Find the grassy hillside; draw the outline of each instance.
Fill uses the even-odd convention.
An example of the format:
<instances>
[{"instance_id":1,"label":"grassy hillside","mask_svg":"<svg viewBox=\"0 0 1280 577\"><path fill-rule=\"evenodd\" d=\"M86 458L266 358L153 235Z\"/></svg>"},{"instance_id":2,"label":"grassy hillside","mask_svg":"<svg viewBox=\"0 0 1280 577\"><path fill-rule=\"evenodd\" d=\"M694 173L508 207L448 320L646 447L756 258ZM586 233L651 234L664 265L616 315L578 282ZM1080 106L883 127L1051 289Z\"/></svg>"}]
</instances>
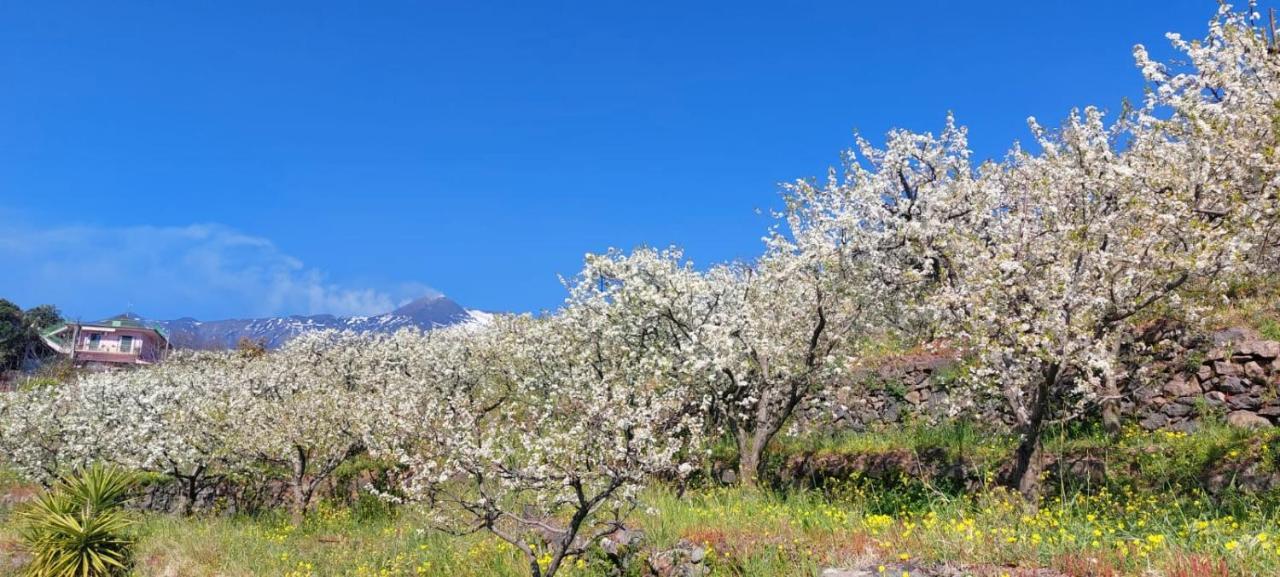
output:
<instances>
[{"instance_id":1,"label":"grassy hillside","mask_svg":"<svg viewBox=\"0 0 1280 577\"><path fill-rule=\"evenodd\" d=\"M704 483L677 497L677 486L651 486L632 525L645 532L626 574L645 575L644 557L679 547L706 555L700 564L710 575L775 577L818 574L829 567L864 568L873 574L950 575L1272 575L1280 573L1280 516L1280 432L1246 432L1212 424L1193 434L1129 432L1115 445L1090 432L1064 430L1049 443L1049 458L1067 465L1048 468L1054 492L1037 510L993 485L998 462L1013 440L966 427L911 428L827 438L788 438L779 444L778 470L798 470L797 462L822 463L837 474L822 476L820 467L810 466L807 476L780 474L771 489L749 490ZM508 545L483 534L459 539L431 530L428 518L413 508L391 507L368 496L348 505L326 501L298 527L280 511L254 516L201 515L190 518L140 513L140 546L134 574L154 576L325 575L445 575L467 577L528 575L522 557ZM21 556L10 506L0 516L0 566L12 569ZM573 563L569 576L608 576L615 565L601 552ZM30 493L27 487L6 476L6 502Z\"/></svg>"}]
</instances>

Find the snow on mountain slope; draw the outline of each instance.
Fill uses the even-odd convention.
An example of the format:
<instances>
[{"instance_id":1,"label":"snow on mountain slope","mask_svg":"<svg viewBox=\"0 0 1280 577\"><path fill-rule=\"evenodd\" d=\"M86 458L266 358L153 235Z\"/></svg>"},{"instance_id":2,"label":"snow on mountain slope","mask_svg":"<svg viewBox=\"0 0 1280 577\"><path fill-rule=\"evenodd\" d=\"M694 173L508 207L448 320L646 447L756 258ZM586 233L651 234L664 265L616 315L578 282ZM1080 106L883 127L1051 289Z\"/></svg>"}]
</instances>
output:
<instances>
[{"instance_id":1,"label":"snow on mountain slope","mask_svg":"<svg viewBox=\"0 0 1280 577\"><path fill-rule=\"evenodd\" d=\"M467 311L470 317L464 324L472 326L485 326L492 322L495 315L492 313L478 310L468 309Z\"/></svg>"},{"instance_id":2,"label":"snow on mountain slope","mask_svg":"<svg viewBox=\"0 0 1280 577\"><path fill-rule=\"evenodd\" d=\"M393 332L402 328L411 327L426 330L455 325L484 326L492 320L493 313L466 309L444 296L430 296L415 300L389 313L371 316L339 317L327 314L304 316L298 315L256 319L234 319L215 321L200 321L190 318L185 318L167 321L148 321L148 323L165 330L174 346L179 348L218 349L234 347L242 338L264 342L268 347L275 348L303 332L326 329L347 330L362 332Z\"/></svg>"}]
</instances>

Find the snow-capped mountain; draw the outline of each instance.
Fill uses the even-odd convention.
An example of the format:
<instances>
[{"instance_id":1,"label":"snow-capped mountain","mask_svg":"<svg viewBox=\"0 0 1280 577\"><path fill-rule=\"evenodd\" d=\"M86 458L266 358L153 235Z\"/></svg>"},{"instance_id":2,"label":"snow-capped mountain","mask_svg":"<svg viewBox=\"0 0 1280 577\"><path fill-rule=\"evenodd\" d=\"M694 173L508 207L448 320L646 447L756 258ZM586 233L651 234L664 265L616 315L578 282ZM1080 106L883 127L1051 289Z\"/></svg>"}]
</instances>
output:
<instances>
[{"instance_id":1,"label":"snow-capped mountain","mask_svg":"<svg viewBox=\"0 0 1280 577\"><path fill-rule=\"evenodd\" d=\"M404 327L414 327L425 330L461 324L484 325L493 317L491 313L466 309L444 296L428 296L413 301L391 312L372 316L343 317L325 314L320 315L205 321L188 318L165 321L147 321L147 324L160 328L168 335L173 346L178 348L217 349L234 347L243 338L263 342L270 348L275 348L297 335L307 331L326 329L349 330L368 332L393 332Z\"/></svg>"}]
</instances>

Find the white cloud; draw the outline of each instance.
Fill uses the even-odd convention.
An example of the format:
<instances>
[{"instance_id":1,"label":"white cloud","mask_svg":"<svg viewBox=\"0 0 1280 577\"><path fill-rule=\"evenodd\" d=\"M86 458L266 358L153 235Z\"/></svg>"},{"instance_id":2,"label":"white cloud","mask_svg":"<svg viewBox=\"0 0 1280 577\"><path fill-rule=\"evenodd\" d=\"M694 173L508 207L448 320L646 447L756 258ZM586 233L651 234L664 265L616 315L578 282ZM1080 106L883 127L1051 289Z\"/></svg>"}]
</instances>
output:
<instances>
[{"instance_id":1,"label":"white cloud","mask_svg":"<svg viewBox=\"0 0 1280 577\"><path fill-rule=\"evenodd\" d=\"M43 229L13 226L0 220L0 297L9 297L24 306L47 302L62 306L68 313L92 315L117 313L130 307L144 315L156 317L185 316L212 318L306 314L365 315L386 312L411 299L438 292L420 283L404 283L389 287L353 287L331 282L321 270L305 266L299 259L287 254L268 239L248 235L222 225L203 224L175 227L136 226L122 227L71 226Z\"/></svg>"}]
</instances>

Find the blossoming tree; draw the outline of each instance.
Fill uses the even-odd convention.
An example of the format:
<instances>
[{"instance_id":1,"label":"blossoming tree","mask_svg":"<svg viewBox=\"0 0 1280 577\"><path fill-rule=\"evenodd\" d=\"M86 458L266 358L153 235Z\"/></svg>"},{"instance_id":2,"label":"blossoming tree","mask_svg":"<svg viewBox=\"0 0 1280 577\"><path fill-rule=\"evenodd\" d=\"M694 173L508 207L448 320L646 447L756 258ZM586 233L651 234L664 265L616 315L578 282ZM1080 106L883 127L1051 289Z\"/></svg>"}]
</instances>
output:
<instances>
[{"instance_id":1,"label":"blossoming tree","mask_svg":"<svg viewBox=\"0 0 1280 577\"><path fill-rule=\"evenodd\" d=\"M63 467L72 464L71 457L80 441L67 433L67 428L76 407L55 387L44 386L33 389L0 394L0 450L5 456L5 462L25 476L47 486L55 482Z\"/></svg>"},{"instance_id":2,"label":"blossoming tree","mask_svg":"<svg viewBox=\"0 0 1280 577\"><path fill-rule=\"evenodd\" d=\"M449 329L426 336L418 369L410 367L401 389L385 397L389 404L381 414L395 421L370 444L376 454L393 456L410 470L403 487L406 496L431 503L439 527L454 533L489 531L524 553L534 577L550 577L599 538L616 531L637 502L637 493L654 474L678 474L698 433L683 390L665 377L665 360L636 347L645 337L608 321L599 308L573 305L548 318L502 317L480 332ZM387 430L398 430L402 434L387 438Z\"/></svg>"},{"instance_id":3,"label":"blossoming tree","mask_svg":"<svg viewBox=\"0 0 1280 577\"><path fill-rule=\"evenodd\" d=\"M1031 121L1038 152L1015 148L1004 162L972 167L963 131L949 122L940 139L927 134L891 133L883 151L862 143L862 160L850 155L845 179L831 179L824 188L800 182L793 190L789 222L796 236L813 244L853 244L864 248L851 252L880 272L868 276L908 309L917 338L928 340L936 331L957 341L970 356L970 396L993 394L1003 398L1021 436L1009 482L1030 498L1039 494L1040 435L1047 422L1077 415L1086 407L1114 399L1118 343L1145 314L1177 312L1194 321L1199 298L1221 293L1223 279L1249 262L1275 216L1274 105L1276 63L1264 37L1248 25L1247 17L1224 8L1204 43L1174 43L1188 53L1195 67L1173 77L1137 48L1138 62L1154 86L1145 104L1109 125L1096 108L1073 113L1059 130L1048 130Z\"/></svg>"},{"instance_id":4,"label":"blossoming tree","mask_svg":"<svg viewBox=\"0 0 1280 577\"><path fill-rule=\"evenodd\" d=\"M81 381L80 387L102 389L99 398L115 398L118 402L85 404L101 414L93 420L114 422L110 435L118 440L116 447L105 460L119 465L169 475L181 485L181 512L191 514L202 490L227 475L244 472L248 465L245 455L234 450L240 437L241 414L245 400L241 387L244 368L251 360L237 353L200 352L175 355L159 366L122 374L102 373ZM105 412L117 413L112 419Z\"/></svg>"},{"instance_id":5,"label":"blossoming tree","mask_svg":"<svg viewBox=\"0 0 1280 577\"><path fill-rule=\"evenodd\" d=\"M676 250L639 249L628 255L617 251L591 257L575 291L580 295L597 291L615 305L616 313L647 325L651 343L665 340L664 353L675 370L673 375L702 400L710 427L724 430L736 441L739 458L739 478L748 485L756 484L767 445L789 421L798 406L850 366L855 356L850 345L867 333L877 312L863 288L870 285L856 281L860 266L855 259L834 258L829 247L802 247L779 235L769 237L766 254L754 262L715 266L706 272L698 271Z\"/></svg>"},{"instance_id":6,"label":"blossoming tree","mask_svg":"<svg viewBox=\"0 0 1280 577\"><path fill-rule=\"evenodd\" d=\"M380 397L387 382L383 370L381 337L347 332L317 331L299 336L275 353L260 356L242 365L238 379L242 394L246 395L239 418L237 448L241 453L255 455L262 462L287 467L293 497L291 510L296 522L300 522L309 507L316 490L339 466L365 451L366 432L373 418L368 407Z\"/></svg>"}]
</instances>

